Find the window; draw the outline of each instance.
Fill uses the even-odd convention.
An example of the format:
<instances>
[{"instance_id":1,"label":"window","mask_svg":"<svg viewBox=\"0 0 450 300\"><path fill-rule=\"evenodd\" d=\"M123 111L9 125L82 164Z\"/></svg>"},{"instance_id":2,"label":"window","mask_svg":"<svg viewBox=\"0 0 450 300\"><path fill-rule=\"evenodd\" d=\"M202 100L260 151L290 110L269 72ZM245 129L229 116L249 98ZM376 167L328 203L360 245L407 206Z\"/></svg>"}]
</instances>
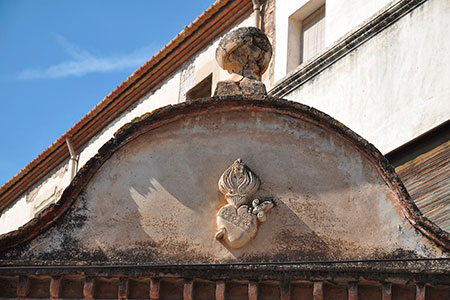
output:
<instances>
[{"instance_id":1,"label":"window","mask_svg":"<svg viewBox=\"0 0 450 300\"><path fill-rule=\"evenodd\" d=\"M295 69L299 65L309 60L321 51L325 45L325 1L321 0L310 0L302 7L295 12L289 17L288 28L288 42L287 65L287 71L289 72Z\"/></svg>"},{"instance_id":2,"label":"window","mask_svg":"<svg viewBox=\"0 0 450 300\"><path fill-rule=\"evenodd\" d=\"M200 99L205 97L209 97L211 96L212 84L212 74L210 74L204 79L186 93L186 101L192 101Z\"/></svg>"},{"instance_id":3,"label":"window","mask_svg":"<svg viewBox=\"0 0 450 300\"><path fill-rule=\"evenodd\" d=\"M301 27L300 52L300 64L308 60L317 54L320 50L324 48L325 40L325 7L324 5L312 14L302 21Z\"/></svg>"}]
</instances>

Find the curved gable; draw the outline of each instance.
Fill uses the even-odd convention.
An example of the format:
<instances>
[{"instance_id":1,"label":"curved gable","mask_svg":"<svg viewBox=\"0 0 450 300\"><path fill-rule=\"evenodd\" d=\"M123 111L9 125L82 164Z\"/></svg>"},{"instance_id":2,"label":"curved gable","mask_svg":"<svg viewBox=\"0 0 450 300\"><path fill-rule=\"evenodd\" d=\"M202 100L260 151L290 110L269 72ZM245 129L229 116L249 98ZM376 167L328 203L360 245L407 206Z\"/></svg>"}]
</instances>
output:
<instances>
[{"instance_id":1,"label":"curved gable","mask_svg":"<svg viewBox=\"0 0 450 300\"><path fill-rule=\"evenodd\" d=\"M392 168L376 149L343 125L322 113L300 104L278 99L251 100L233 97L227 97L169 106L135 120L118 131L80 171L59 202L17 231L1 236L0 247L8 250L0 255L1 259L44 261L50 258L54 261L176 263L230 262L237 261L284 261L406 257L437 257L442 249L450 249L449 236L420 215ZM215 238L217 213L226 203L218 187L219 177L237 158L241 158L262 182L253 198L271 201L276 205L267 213L265 222L258 225L256 235L244 246L235 248Z\"/></svg>"}]
</instances>

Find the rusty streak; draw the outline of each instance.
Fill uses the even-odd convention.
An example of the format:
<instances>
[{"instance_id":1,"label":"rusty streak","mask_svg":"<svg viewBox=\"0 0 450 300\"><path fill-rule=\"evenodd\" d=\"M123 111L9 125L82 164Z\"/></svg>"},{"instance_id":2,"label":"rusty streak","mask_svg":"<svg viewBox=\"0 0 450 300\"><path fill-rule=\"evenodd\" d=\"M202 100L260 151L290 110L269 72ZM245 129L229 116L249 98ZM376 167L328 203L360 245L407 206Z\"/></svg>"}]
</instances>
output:
<instances>
[{"instance_id":1,"label":"rusty streak","mask_svg":"<svg viewBox=\"0 0 450 300\"><path fill-rule=\"evenodd\" d=\"M150 283L150 290L149 295L151 300L159 299L160 283L160 279L158 278L151 278Z\"/></svg>"},{"instance_id":2,"label":"rusty streak","mask_svg":"<svg viewBox=\"0 0 450 300\"><path fill-rule=\"evenodd\" d=\"M250 281L248 284L248 299L251 300L258 300L258 283L254 281Z\"/></svg>"},{"instance_id":3,"label":"rusty streak","mask_svg":"<svg viewBox=\"0 0 450 300\"><path fill-rule=\"evenodd\" d=\"M30 289L30 285L28 276L24 275L20 275L19 278L17 288L17 296L22 298L27 297Z\"/></svg>"},{"instance_id":4,"label":"rusty streak","mask_svg":"<svg viewBox=\"0 0 450 300\"><path fill-rule=\"evenodd\" d=\"M423 284L417 284L416 287L416 300L425 300L426 290L426 286Z\"/></svg>"},{"instance_id":5,"label":"rusty streak","mask_svg":"<svg viewBox=\"0 0 450 300\"><path fill-rule=\"evenodd\" d=\"M192 300L193 298L193 280L191 279L185 279L184 283L183 292L183 299L186 300Z\"/></svg>"},{"instance_id":6,"label":"rusty streak","mask_svg":"<svg viewBox=\"0 0 450 300\"><path fill-rule=\"evenodd\" d=\"M84 283L83 290L83 294L85 299L94 299L94 289L95 281L94 279L90 277L86 277Z\"/></svg>"},{"instance_id":7,"label":"rusty streak","mask_svg":"<svg viewBox=\"0 0 450 300\"><path fill-rule=\"evenodd\" d=\"M225 298L225 282L223 281L217 281L216 284L216 291L215 289L216 300L224 300Z\"/></svg>"},{"instance_id":8,"label":"rusty streak","mask_svg":"<svg viewBox=\"0 0 450 300\"><path fill-rule=\"evenodd\" d=\"M128 298L128 286L129 282L128 278L125 277L121 277L119 280L119 285L118 296L119 300L126 299Z\"/></svg>"},{"instance_id":9,"label":"rusty streak","mask_svg":"<svg viewBox=\"0 0 450 300\"><path fill-rule=\"evenodd\" d=\"M291 284L289 280L285 280L280 282L280 288L281 300L290 300L291 297L290 292L290 286Z\"/></svg>"},{"instance_id":10,"label":"rusty streak","mask_svg":"<svg viewBox=\"0 0 450 300\"><path fill-rule=\"evenodd\" d=\"M61 282L61 277L52 277L50 283L49 289L50 297L53 299L58 299L60 298Z\"/></svg>"}]
</instances>

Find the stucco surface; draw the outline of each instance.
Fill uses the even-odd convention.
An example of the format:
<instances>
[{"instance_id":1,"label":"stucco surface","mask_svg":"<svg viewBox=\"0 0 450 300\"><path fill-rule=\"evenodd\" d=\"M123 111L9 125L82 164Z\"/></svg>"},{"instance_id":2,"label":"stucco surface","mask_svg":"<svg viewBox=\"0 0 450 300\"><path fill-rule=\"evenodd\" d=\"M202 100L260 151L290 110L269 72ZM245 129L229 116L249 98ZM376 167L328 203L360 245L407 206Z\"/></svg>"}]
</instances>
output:
<instances>
[{"instance_id":1,"label":"stucco surface","mask_svg":"<svg viewBox=\"0 0 450 300\"><path fill-rule=\"evenodd\" d=\"M63 191L70 182L70 174L67 172L69 163L65 162L56 168L55 167L55 172L49 174L40 182L36 184L24 194L12 205L0 214L0 235L16 229L30 221L38 212L59 199Z\"/></svg>"},{"instance_id":2,"label":"stucco surface","mask_svg":"<svg viewBox=\"0 0 450 300\"><path fill-rule=\"evenodd\" d=\"M0 234L4 234L21 226L31 219L32 209L32 204L26 201L26 195L24 195L15 202L14 206L10 207L3 212L0 217Z\"/></svg>"},{"instance_id":3,"label":"stucco surface","mask_svg":"<svg viewBox=\"0 0 450 300\"><path fill-rule=\"evenodd\" d=\"M285 0L276 2L275 19L277 36L275 66L275 80L279 80L295 68L293 62L299 63L299 59L294 57L299 56L299 46L290 47L290 43L301 43L299 33L301 20L307 17L321 6L325 4L325 48L333 44L348 33L362 24L374 16L384 7L394 3L396 1L384 0L374 0L368 1L348 0L344 1L334 0L312 0L308 1L304 0ZM298 22L291 22L296 18Z\"/></svg>"},{"instance_id":4,"label":"stucco surface","mask_svg":"<svg viewBox=\"0 0 450 300\"><path fill-rule=\"evenodd\" d=\"M61 222L75 225L70 228L58 225L32 241L27 247L30 251L20 254L29 259L44 259L57 257L62 260L121 261L168 263L219 262L238 261L281 261L313 259L348 259L425 256L432 257L440 254L439 249L417 232L403 216L396 195L388 186L374 165L342 137L305 121L271 112L257 111L231 111L185 117L141 135L115 152L100 168L77 199L73 211ZM261 187L255 196L261 199L274 199L276 206L268 213L266 222L261 224L256 237L241 249L232 249L215 239L217 210L224 204L224 199L217 186L220 175L239 156L261 180Z\"/></svg>"},{"instance_id":5,"label":"stucco surface","mask_svg":"<svg viewBox=\"0 0 450 300\"><path fill-rule=\"evenodd\" d=\"M344 1L334 0L328 0L326 3L326 17L327 19L326 24L325 37L327 46L331 44L365 21L375 16L377 12L384 8L393 4L398 1L392 0L373 0L369 1L349 0Z\"/></svg>"},{"instance_id":6,"label":"stucco surface","mask_svg":"<svg viewBox=\"0 0 450 300\"><path fill-rule=\"evenodd\" d=\"M396 22L319 74L283 97L312 106L331 115L374 144L384 155L447 121L450 114L450 90L449 81L443 78L450 78L450 55L450 39L443 37L450 36L450 5L448 1L430 0L419 6Z\"/></svg>"}]
</instances>

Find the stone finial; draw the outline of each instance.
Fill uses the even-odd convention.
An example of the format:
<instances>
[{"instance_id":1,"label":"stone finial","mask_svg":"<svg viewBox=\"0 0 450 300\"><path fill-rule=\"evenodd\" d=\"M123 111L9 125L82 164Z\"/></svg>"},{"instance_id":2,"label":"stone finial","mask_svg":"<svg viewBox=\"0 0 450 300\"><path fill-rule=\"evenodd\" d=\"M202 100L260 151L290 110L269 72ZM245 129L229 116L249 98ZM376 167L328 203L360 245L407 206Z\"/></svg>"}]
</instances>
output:
<instances>
[{"instance_id":1,"label":"stone finial","mask_svg":"<svg viewBox=\"0 0 450 300\"><path fill-rule=\"evenodd\" d=\"M230 73L235 73L253 79L258 79L266 70L269 64L272 54L272 47L266 35L259 29L255 27L243 27L228 33L222 38L216 51L216 59L219 65Z\"/></svg>"},{"instance_id":2,"label":"stone finial","mask_svg":"<svg viewBox=\"0 0 450 300\"><path fill-rule=\"evenodd\" d=\"M230 73L235 73L244 77L241 81L237 82L231 81L222 81L218 83L215 93L218 96L240 95L249 96L259 96L267 94L264 84L259 80L261 76L268 68L272 54L272 47L268 38L261 30L255 27L240 28L228 33L222 38L216 51L216 59L219 65Z\"/></svg>"}]
</instances>

